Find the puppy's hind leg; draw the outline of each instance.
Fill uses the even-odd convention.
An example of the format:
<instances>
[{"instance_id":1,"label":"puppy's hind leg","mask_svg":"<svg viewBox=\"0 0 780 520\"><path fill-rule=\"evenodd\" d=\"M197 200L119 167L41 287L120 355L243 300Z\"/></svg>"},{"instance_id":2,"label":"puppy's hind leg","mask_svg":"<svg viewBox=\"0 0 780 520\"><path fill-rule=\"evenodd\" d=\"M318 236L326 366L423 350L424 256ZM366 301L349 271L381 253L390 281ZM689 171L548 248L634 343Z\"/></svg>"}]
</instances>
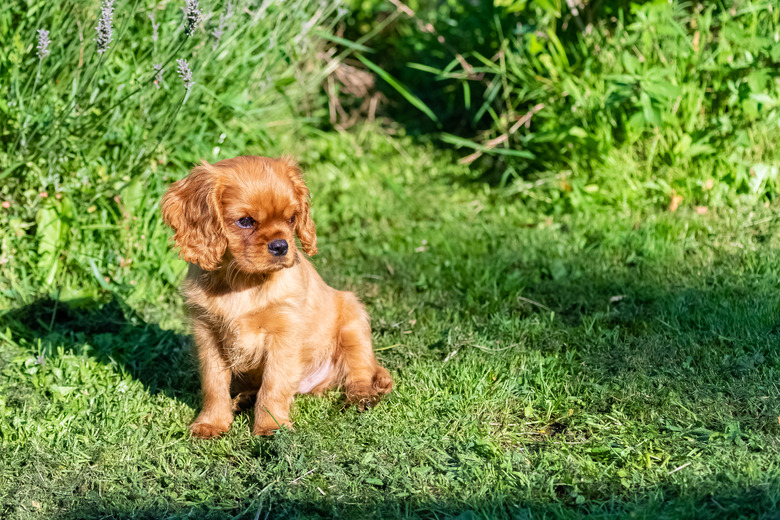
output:
<instances>
[{"instance_id":1,"label":"puppy's hind leg","mask_svg":"<svg viewBox=\"0 0 780 520\"><path fill-rule=\"evenodd\" d=\"M388 371L377 362L373 351L370 326L366 311L354 294L345 292L342 301L342 315L344 319L344 323L340 331L340 348L342 368L344 372L347 400L349 404L355 404L360 412L376 404L384 394L390 393L393 386L393 381Z\"/></svg>"}]
</instances>

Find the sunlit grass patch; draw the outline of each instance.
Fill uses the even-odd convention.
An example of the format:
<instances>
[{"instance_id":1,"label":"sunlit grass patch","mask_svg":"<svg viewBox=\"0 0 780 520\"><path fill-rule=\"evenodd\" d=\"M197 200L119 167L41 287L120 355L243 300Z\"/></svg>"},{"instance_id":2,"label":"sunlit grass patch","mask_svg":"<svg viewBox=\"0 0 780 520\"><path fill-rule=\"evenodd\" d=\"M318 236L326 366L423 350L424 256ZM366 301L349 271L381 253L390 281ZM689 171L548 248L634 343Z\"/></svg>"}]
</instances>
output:
<instances>
[{"instance_id":1,"label":"sunlit grass patch","mask_svg":"<svg viewBox=\"0 0 780 520\"><path fill-rule=\"evenodd\" d=\"M250 436L251 415L241 415L225 437L205 443L188 438L186 427L199 407L198 384L175 282L159 282L157 266L174 257L160 235L159 256L126 269L140 284L109 293L92 281L102 301L33 300L10 306L3 319L0 431L5 464L0 471L1 508L10 517L62 516L75 518L216 516L310 518L371 516L425 518L469 514L476 518L571 517L597 514L609 518L754 516L771 511L777 500L778 415L778 263L776 227L771 211L741 212L593 211L586 220L573 215L547 216L483 189L450 183L458 168L445 153L403 145L408 156L399 159L395 144L379 134L362 141L343 136L311 136L297 149L311 187L321 253L312 259L329 283L358 291L371 313L376 350L398 383L393 394L368 414L345 408L341 393L298 397L292 411L296 429L261 439Z\"/></svg>"}]
</instances>

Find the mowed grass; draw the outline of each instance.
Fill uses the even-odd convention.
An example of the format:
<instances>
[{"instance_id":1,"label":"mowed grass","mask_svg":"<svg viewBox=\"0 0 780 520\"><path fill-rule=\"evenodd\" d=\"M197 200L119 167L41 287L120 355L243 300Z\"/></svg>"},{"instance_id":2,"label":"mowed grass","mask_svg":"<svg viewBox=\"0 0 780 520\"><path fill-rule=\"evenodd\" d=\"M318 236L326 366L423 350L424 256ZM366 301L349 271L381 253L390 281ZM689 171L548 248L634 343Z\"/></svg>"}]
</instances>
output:
<instances>
[{"instance_id":1,"label":"mowed grass","mask_svg":"<svg viewBox=\"0 0 780 520\"><path fill-rule=\"evenodd\" d=\"M780 492L780 390L780 258L775 207L717 210L701 215L683 205L674 213L656 206L557 215L476 184L463 183L464 170L447 154L370 131L354 136L300 134L293 150L307 170L321 252L313 260L328 283L357 291L371 314L377 355L395 377L396 390L374 410L361 414L345 407L340 392L321 397L299 396L294 405L295 429L265 439L250 436L251 415L240 415L227 435L214 441L191 440L186 429L199 407L199 387L178 288L159 273L163 266L177 265L151 203L142 227L129 232L148 237L135 263L123 268L125 283L102 288L96 280L73 280L71 285L93 286L99 297L60 302L56 295L6 289L0 333L0 515L4 518L499 518L775 518Z\"/></svg>"}]
</instances>

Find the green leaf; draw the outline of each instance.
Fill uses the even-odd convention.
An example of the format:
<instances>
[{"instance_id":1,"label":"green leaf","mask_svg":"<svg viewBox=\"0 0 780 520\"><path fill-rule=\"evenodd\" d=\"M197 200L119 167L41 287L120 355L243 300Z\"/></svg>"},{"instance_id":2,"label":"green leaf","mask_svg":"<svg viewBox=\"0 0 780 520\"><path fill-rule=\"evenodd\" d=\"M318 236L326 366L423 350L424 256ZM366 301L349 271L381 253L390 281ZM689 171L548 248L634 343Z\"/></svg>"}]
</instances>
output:
<instances>
[{"instance_id":1,"label":"green leaf","mask_svg":"<svg viewBox=\"0 0 780 520\"><path fill-rule=\"evenodd\" d=\"M750 95L750 98L756 101L765 105L773 106L777 103L775 101L772 97L765 93L755 93Z\"/></svg>"},{"instance_id":2,"label":"green leaf","mask_svg":"<svg viewBox=\"0 0 780 520\"><path fill-rule=\"evenodd\" d=\"M412 69L437 75L441 74L443 72L441 69L418 63L410 62L412 63L407 63L407 66Z\"/></svg>"},{"instance_id":3,"label":"green leaf","mask_svg":"<svg viewBox=\"0 0 780 520\"><path fill-rule=\"evenodd\" d=\"M36 221L37 225L36 236L38 243L38 258L37 267L39 272L42 276L46 285L52 285L60 266L60 254L66 245L67 237L70 228L67 222L72 215L71 207L67 198L61 203L49 201L36 213Z\"/></svg>"},{"instance_id":4,"label":"green leaf","mask_svg":"<svg viewBox=\"0 0 780 520\"><path fill-rule=\"evenodd\" d=\"M439 121L435 114L418 97L413 94L404 86L389 74L374 63L366 58L361 54L356 54L356 57L364 64L373 71L405 98L408 102L428 116L433 121L438 123Z\"/></svg>"},{"instance_id":5,"label":"green leaf","mask_svg":"<svg viewBox=\"0 0 780 520\"><path fill-rule=\"evenodd\" d=\"M640 95L640 102L642 107L643 113L644 118L646 122L653 126L660 127L662 122L660 114L657 109L653 106L650 98L648 94L643 91Z\"/></svg>"},{"instance_id":6,"label":"green leaf","mask_svg":"<svg viewBox=\"0 0 780 520\"><path fill-rule=\"evenodd\" d=\"M136 177L121 190L120 197L126 211L131 215L137 215L143 208L145 197L144 183L141 177Z\"/></svg>"},{"instance_id":7,"label":"green leaf","mask_svg":"<svg viewBox=\"0 0 780 520\"><path fill-rule=\"evenodd\" d=\"M51 389L54 394L58 397L63 397L71 393L78 388L74 386L69 386L51 385Z\"/></svg>"},{"instance_id":8,"label":"green leaf","mask_svg":"<svg viewBox=\"0 0 780 520\"><path fill-rule=\"evenodd\" d=\"M446 133L441 133L440 137L443 141L460 147L466 147L480 151L486 154L491 154L512 156L530 159L535 158L534 154L526 150L517 150L505 148L495 148L489 149L483 145L455 135Z\"/></svg>"},{"instance_id":9,"label":"green leaf","mask_svg":"<svg viewBox=\"0 0 780 520\"><path fill-rule=\"evenodd\" d=\"M681 91L680 87L668 82L660 80L654 80L650 81L642 81L642 88L655 100L663 102L669 102L675 99L681 95Z\"/></svg>"},{"instance_id":10,"label":"green leaf","mask_svg":"<svg viewBox=\"0 0 780 520\"><path fill-rule=\"evenodd\" d=\"M778 167L760 163L754 165L751 169L750 188L753 193L759 193L764 187L767 181L775 180L778 176Z\"/></svg>"},{"instance_id":11,"label":"green leaf","mask_svg":"<svg viewBox=\"0 0 780 520\"><path fill-rule=\"evenodd\" d=\"M361 52L370 53L376 52L373 49L347 39L342 38L321 30L316 29L312 31L313 35L338 44L350 49Z\"/></svg>"},{"instance_id":12,"label":"green leaf","mask_svg":"<svg viewBox=\"0 0 780 520\"><path fill-rule=\"evenodd\" d=\"M102 288L106 290L110 290L111 286L106 282L105 278L97 266L93 258L88 258L88 262L90 266L93 275L98 283Z\"/></svg>"},{"instance_id":13,"label":"green leaf","mask_svg":"<svg viewBox=\"0 0 780 520\"><path fill-rule=\"evenodd\" d=\"M554 259L551 263L549 270L551 276L555 281L559 281L564 279L568 276L568 271L562 260L558 259Z\"/></svg>"}]
</instances>

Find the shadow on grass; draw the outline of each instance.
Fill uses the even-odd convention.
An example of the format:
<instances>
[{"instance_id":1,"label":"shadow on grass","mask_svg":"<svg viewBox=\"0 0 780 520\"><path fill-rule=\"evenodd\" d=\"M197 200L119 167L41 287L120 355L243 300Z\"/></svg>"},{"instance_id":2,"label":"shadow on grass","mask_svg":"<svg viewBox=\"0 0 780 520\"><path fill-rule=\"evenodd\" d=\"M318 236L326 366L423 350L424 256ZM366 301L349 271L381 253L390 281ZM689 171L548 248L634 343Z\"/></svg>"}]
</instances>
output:
<instances>
[{"instance_id":1,"label":"shadow on grass","mask_svg":"<svg viewBox=\"0 0 780 520\"><path fill-rule=\"evenodd\" d=\"M95 302L70 304L49 298L41 299L0 314L0 321L12 330L14 337L22 338L34 345L40 342L44 355L60 347L77 354L86 353L102 363L116 362L135 379L143 383L150 393L158 393L190 403L196 400L199 392L196 364L191 354L189 337L144 321L116 296L107 302L101 303Z\"/></svg>"},{"instance_id":2,"label":"shadow on grass","mask_svg":"<svg viewBox=\"0 0 780 520\"><path fill-rule=\"evenodd\" d=\"M584 253L561 260L542 256L521 263L499 253L488 258L472 257L462 263L450 258L451 268L440 270L438 281L419 290L419 308L435 309L435 314L452 314L452 318L440 328L444 332L428 343L428 355L442 359L457 348L446 342L449 331L463 322L476 333L473 340L460 335L465 347L478 342L489 351L484 358L514 356L512 344L556 357L572 356L567 369L575 379L586 384L588 409L602 415L617 410L642 423L656 415L673 426L680 416L714 432L739 429L748 439L754 434L779 434L780 403L776 384L780 370L780 287L771 254L761 260L743 255L722 255L716 262L696 260L672 265L654 261L615 263L615 259ZM414 291L413 281L423 278L412 260L392 259L396 275L408 281L405 290ZM403 353L391 351L383 355L403 363ZM696 412L680 413L687 406ZM392 331L389 324L381 332Z\"/></svg>"},{"instance_id":3,"label":"shadow on grass","mask_svg":"<svg viewBox=\"0 0 780 520\"><path fill-rule=\"evenodd\" d=\"M561 321L560 328L569 332L574 342L604 374L617 375L643 368L652 373L666 368L685 369L690 379L690 368L718 368L724 380L740 377L762 364L780 366L780 292L773 289L774 278L763 281L757 277L729 276L728 271L705 266L695 275L682 274L676 279L670 279L650 269L589 273L564 280L543 280L524 292L530 300L542 302L556 312L556 318Z\"/></svg>"},{"instance_id":4,"label":"shadow on grass","mask_svg":"<svg viewBox=\"0 0 780 520\"><path fill-rule=\"evenodd\" d=\"M478 520L523 520L557 518L598 518L602 519L635 518L670 519L693 518L749 518L763 520L780 518L775 508L779 498L777 486L754 486L731 489L717 494L682 491L679 487L665 486L650 494L624 496L622 502L607 501L576 504L572 501L533 502L525 500L520 492L513 496L471 500L466 497L458 501L386 498L374 503L347 503L337 498L326 496L308 500L275 497L256 499L230 507L223 504L213 506L154 508L136 508L123 497L111 497L87 499L84 505L64 513L57 518L85 520L95 518L158 520L176 518L218 519L222 518L243 519L326 519L336 518L353 519L378 518Z\"/></svg>"}]
</instances>

